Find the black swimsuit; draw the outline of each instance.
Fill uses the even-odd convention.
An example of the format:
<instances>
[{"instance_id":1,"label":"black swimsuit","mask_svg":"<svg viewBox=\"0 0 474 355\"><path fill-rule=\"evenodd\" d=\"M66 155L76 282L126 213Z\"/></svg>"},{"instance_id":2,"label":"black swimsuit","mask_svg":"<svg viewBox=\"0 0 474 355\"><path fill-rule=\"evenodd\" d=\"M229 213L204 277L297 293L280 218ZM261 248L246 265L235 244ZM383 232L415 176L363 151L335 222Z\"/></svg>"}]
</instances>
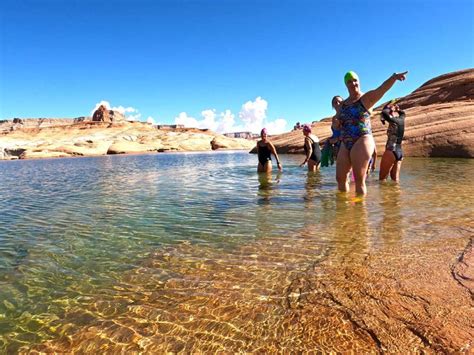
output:
<instances>
[{"instance_id":1,"label":"black swimsuit","mask_svg":"<svg viewBox=\"0 0 474 355\"><path fill-rule=\"evenodd\" d=\"M387 130L387 138L386 149L392 151L395 157L396 161L401 161L403 158L403 153L401 145L404 136L405 116L404 111L398 111L398 117L393 117L389 115L389 110L383 110L382 115L384 120L389 122L389 126Z\"/></svg>"},{"instance_id":2,"label":"black swimsuit","mask_svg":"<svg viewBox=\"0 0 474 355\"><path fill-rule=\"evenodd\" d=\"M260 145L258 147L258 158L259 162L263 167L269 161L271 161L271 152L266 143L264 146Z\"/></svg>"},{"instance_id":3,"label":"black swimsuit","mask_svg":"<svg viewBox=\"0 0 474 355\"><path fill-rule=\"evenodd\" d=\"M308 137L310 140L312 149L312 153L309 159L310 159L314 161L318 164L320 163L321 159L321 152L319 144L319 142L315 142L312 138L308 136ZM304 148L304 150L307 155L307 153L308 149L305 143Z\"/></svg>"}]
</instances>

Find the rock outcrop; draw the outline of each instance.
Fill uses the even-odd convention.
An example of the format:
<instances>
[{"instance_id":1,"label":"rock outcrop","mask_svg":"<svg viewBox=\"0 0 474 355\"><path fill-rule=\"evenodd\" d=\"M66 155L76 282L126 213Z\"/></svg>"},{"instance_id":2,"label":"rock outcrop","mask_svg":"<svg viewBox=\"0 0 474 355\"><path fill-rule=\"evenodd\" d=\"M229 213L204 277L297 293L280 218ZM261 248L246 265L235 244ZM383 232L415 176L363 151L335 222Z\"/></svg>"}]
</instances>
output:
<instances>
[{"instance_id":1,"label":"rock outcrop","mask_svg":"<svg viewBox=\"0 0 474 355\"><path fill-rule=\"evenodd\" d=\"M243 139L234 139L222 136L210 131L191 129L160 130L153 126L142 122L110 121L106 122L78 121L69 120L69 125L57 124L42 128L36 124L26 128L21 127L17 129L0 131L0 159L22 159L85 156L94 156L110 154L120 154L174 151L211 151L211 140L217 140L220 149L240 149L249 150L255 145L254 141Z\"/></svg>"},{"instance_id":2,"label":"rock outcrop","mask_svg":"<svg viewBox=\"0 0 474 355\"><path fill-rule=\"evenodd\" d=\"M83 117L71 118L73 119L65 118L15 118L11 120L0 120L0 134L3 133L13 131L18 129L31 128L41 128L61 126L69 126L74 123L89 121L92 119L89 117L81 116Z\"/></svg>"},{"instance_id":3,"label":"rock outcrop","mask_svg":"<svg viewBox=\"0 0 474 355\"><path fill-rule=\"evenodd\" d=\"M110 122L108 123L117 122L121 122L125 121L125 116L119 112L117 111L112 110L108 110L104 105L100 105L98 109L93 113L92 120L94 122Z\"/></svg>"},{"instance_id":4,"label":"rock outcrop","mask_svg":"<svg viewBox=\"0 0 474 355\"><path fill-rule=\"evenodd\" d=\"M439 76L427 82L412 93L397 100L398 104L406 113L406 119L405 136L403 146L405 156L422 157L453 157L474 158L474 69L468 69ZM279 153L303 153L303 137L301 129L270 138ZM385 147L387 126L382 125L380 121L380 114L383 104L375 108L372 117L372 126L378 152L383 152ZM322 142L331 135L330 127L331 123L330 119L324 119L313 124L313 132L319 137Z\"/></svg>"}]
</instances>

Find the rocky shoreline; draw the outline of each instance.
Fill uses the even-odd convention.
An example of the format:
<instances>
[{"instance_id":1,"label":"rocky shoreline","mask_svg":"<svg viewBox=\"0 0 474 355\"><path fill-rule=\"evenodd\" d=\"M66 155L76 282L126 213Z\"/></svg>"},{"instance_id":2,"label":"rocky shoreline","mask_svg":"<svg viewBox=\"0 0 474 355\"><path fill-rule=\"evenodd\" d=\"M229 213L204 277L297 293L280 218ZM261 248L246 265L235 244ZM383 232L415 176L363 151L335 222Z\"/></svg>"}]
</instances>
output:
<instances>
[{"instance_id":1,"label":"rocky shoreline","mask_svg":"<svg viewBox=\"0 0 474 355\"><path fill-rule=\"evenodd\" d=\"M158 129L154 126L140 122L96 122L80 118L72 120L58 119L59 120L50 119L46 122L42 119L23 120L23 128L12 121L3 122L0 128L4 130L0 134L0 160L23 159L88 156L98 156L112 154L130 154L175 151L208 151L218 149L249 150L255 145L255 141L236 138L231 138L206 130L180 128L176 129Z\"/></svg>"}]
</instances>

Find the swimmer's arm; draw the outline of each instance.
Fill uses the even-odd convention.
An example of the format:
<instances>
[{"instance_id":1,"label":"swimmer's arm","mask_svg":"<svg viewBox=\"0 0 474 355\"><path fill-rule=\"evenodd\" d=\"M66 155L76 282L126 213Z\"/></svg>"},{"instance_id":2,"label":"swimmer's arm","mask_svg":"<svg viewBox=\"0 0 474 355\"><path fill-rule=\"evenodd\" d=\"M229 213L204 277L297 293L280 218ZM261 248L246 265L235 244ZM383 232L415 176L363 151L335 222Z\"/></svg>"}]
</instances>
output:
<instances>
[{"instance_id":1,"label":"swimmer's arm","mask_svg":"<svg viewBox=\"0 0 474 355\"><path fill-rule=\"evenodd\" d=\"M396 123L393 117L389 115L390 110L388 109L384 110L383 110L381 114L382 114L383 120L387 121L391 123Z\"/></svg>"},{"instance_id":2,"label":"swimmer's arm","mask_svg":"<svg viewBox=\"0 0 474 355\"><path fill-rule=\"evenodd\" d=\"M386 80L376 89L370 91L364 94L361 99L364 106L367 110L370 110L383 96L394 84L397 80L404 81L408 72L402 73L395 73Z\"/></svg>"},{"instance_id":3,"label":"swimmer's arm","mask_svg":"<svg viewBox=\"0 0 474 355\"><path fill-rule=\"evenodd\" d=\"M405 117L405 113L402 111L398 111L398 117L392 116L384 112L385 110L381 112L382 113L384 120L388 121L388 122L397 124L398 125L402 125L404 121Z\"/></svg>"},{"instance_id":4,"label":"swimmer's arm","mask_svg":"<svg viewBox=\"0 0 474 355\"><path fill-rule=\"evenodd\" d=\"M275 157L277 162L277 166L279 170L282 170L282 167L276 150L274 146L271 142L268 142L268 143L270 147L270 149L272 153Z\"/></svg>"}]
</instances>

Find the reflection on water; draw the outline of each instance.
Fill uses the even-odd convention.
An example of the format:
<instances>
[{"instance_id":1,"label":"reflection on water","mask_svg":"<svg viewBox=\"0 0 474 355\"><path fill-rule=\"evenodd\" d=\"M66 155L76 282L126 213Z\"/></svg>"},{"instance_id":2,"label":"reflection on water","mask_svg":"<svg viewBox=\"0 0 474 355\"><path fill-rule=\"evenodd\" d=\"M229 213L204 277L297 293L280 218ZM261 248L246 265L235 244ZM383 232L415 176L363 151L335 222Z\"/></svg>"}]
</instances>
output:
<instances>
[{"instance_id":1,"label":"reflection on water","mask_svg":"<svg viewBox=\"0 0 474 355\"><path fill-rule=\"evenodd\" d=\"M400 185L390 182L379 183L372 175L368 181L368 197L361 199L353 193L337 193L333 166L311 174L297 167L301 157L283 156L285 171L262 174L255 173L256 157L245 153L217 153L209 154L173 154L1 162L0 171L0 352L134 352L297 351L405 352L410 351L459 352L472 350L473 306L471 285L468 280L474 227L472 203L473 160L405 159Z\"/></svg>"}]
</instances>

